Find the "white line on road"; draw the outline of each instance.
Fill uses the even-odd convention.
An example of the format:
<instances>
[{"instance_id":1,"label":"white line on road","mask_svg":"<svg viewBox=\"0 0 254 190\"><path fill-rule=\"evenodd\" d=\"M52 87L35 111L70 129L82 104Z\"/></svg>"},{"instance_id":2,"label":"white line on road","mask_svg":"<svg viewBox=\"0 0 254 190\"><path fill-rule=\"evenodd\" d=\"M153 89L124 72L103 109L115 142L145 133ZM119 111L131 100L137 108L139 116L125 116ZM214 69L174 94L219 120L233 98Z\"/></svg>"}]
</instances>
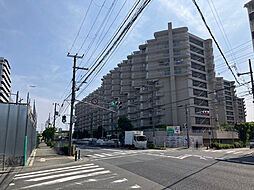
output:
<instances>
[{"instance_id":1,"label":"white line on road","mask_svg":"<svg viewBox=\"0 0 254 190\"><path fill-rule=\"evenodd\" d=\"M132 189L137 189L142 187L136 184L130 187Z\"/></svg>"},{"instance_id":2,"label":"white line on road","mask_svg":"<svg viewBox=\"0 0 254 190\"><path fill-rule=\"evenodd\" d=\"M98 154L94 154L94 156L101 157L107 157L104 155Z\"/></svg>"},{"instance_id":3,"label":"white line on road","mask_svg":"<svg viewBox=\"0 0 254 190\"><path fill-rule=\"evenodd\" d=\"M131 154L131 155L117 156L112 157L100 158L96 158L92 160L94 161L102 160L111 159L119 158L126 157L135 156L139 154Z\"/></svg>"},{"instance_id":4,"label":"white line on road","mask_svg":"<svg viewBox=\"0 0 254 190\"><path fill-rule=\"evenodd\" d=\"M110 183L121 183L129 180L125 178L117 180L116 180Z\"/></svg>"},{"instance_id":5,"label":"white line on road","mask_svg":"<svg viewBox=\"0 0 254 190\"><path fill-rule=\"evenodd\" d=\"M243 152L241 151L233 153L234 154L239 154Z\"/></svg>"},{"instance_id":6,"label":"white line on road","mask_svg":"<svg viewBox=\"0 0 254 190\"><path fill-rule=\"evenodd\" d=\"M45 185L50 185L59 183L63 183L64 182L78 179L83 178L99 175L111 173L110 172L109 170L105 170L107 171L102 171L88 174L80 175L73 176L59 179L51 181L49 181L41 183L28 186L22 188L20 189L25 189L37 187Z\"/></svg>"},{"instance_id":7,"label":"white line on road","mask_svg":"<svg viewBox=\"0 0 254 190\"><path fill-rule=\"evenodd\" d=\"M56 171L44 173L29 175L27 175L13 178L16 180L19 179L29 178L43 176L51 174L59 173L64 172L66 172L66 169L64 170ZM98 168L100 166L96 165L92 165L94 166L82 167L80 167L71 169L67 169L69 171L67 172L74 171L79 170L79 171L81 170L94 168Z\"/></svg>"},{"instance_id":8,"label":"white line on road","mask_svg":"<svg viewBox=\"0 0 254 190\"><path fill-rule=\"evenodd\" d=\"M33 172L18 174L14 176L16 177L23 176L27 175L36 174L48 172L55 171L64 170L68 169L81 167L86 166L91 166L95 164L86 164L77 166L66 167L54 169L45 170Z\"/></svg>"},{"instance_id":9,"label":"white line on road","mask_svg":"<svg viewBox=\"0 0 254 190\"><path fill-rule=\"evenodd\" d=\"M36 178L27 180L25 181L39 181L46 180L54 178L63 177L67 176L80 174L82 173L86 173L102 170L104 170L104 168L94 168L96 169L83 170L75 172L71 172L60 174L47 176L41 177Z\"/></svg>"}]
</instances>

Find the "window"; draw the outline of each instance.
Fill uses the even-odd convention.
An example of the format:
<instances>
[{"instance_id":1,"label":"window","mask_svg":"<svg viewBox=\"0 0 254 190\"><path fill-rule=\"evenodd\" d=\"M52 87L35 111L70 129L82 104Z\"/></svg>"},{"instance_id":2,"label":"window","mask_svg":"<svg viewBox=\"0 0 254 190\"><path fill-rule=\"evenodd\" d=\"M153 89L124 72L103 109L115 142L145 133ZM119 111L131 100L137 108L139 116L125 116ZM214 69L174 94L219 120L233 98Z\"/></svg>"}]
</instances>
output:
<instances>
[{"instance_id":1,"label":"window","mask_svg":"<svg viewBox=\"0 0 254 190\"><path fill-rule=\"evenodd\" d=\"M229 87L224 86L225 91L226 90L231 91L231 88Z\"/></svg>"},{"instance_id":2,"label":"window","mask_svg":"<svg viewBox=\"0 0 254 190\"><path fill-rule=\"evenodd\" d=\"M210 119L208 118L195 117L195 123L197 124L210 125Z\"/></svg>"},{"instance_id":3,"label":"window","mask_svg":"<svg viewBox=\"0 0 254 190\"><path fill-rule=\"evenodd\" d=\"M192 45L190 45L190 50L194 52L199 54L204 55L204 51L203 50Z\"/></svg>"},{"instance_id":4,"label":"window","mask_svg":"<svg viewBox=\"0 0 254 190\"><path fill-rule=\"evenodd\" d=\"M225 94L231 96L231 92L225 91Z\"/></svg>"},{"instance_id":5,"label":"window","mask_svg":"<svg viewBox=\"0 0 254 190\"><path fill-rule=\"evenodd\" d=\"M226 106L226 110L233 110L233 107L229 106Z\"/></svg>"},{"instance_id":6,"label":"window","mask_svg":"<svg viewBox=\"0 0 254 190\"><path fill-rule=\"evenodd\" d=\"M205 63L205 62L204 58L197 55L195 55L191 53L191 59L197 61L204 63Z\"/></svg>"},{"instance_id":7,"label":"window","mask_svg":"<svg viewBox=\"0 0 254 190\"><path fill-rule=\"evenodd\" d=\"M195 105L204 106L208 106L208 100L198 99L200 98L194 98L194 103Z\"/></svg>"},{"instance_id":8,"label":"window","mask_svg":"<svg viewBox=\"0 0 254 190\"><path fill-rule=\"evenodd\" d=\"M204 71L205 73L205 66L197 64L198 63L191 62L191 67L194 69L201 70L199 71Z\"/></svg>"},{"instance_id":9,"label":"window","mask_svg":"<svg viewBox=\"0 0 254 190\"><path fill-rule=\"evenodd\" d=\"M225 96L225 99L228 100L232 101L232 98L228 96Z\"/></svg>"},{"instance_id":10,"label":"window","mask_svg":"<svg viewBox=\"0 0 254 190\"><path fill-rule=\"evenodd\" d=\"M194 80L193 81L193 86L207 89L207 84L206 83Z\"/></svg>"},{"instance_id":11,"label":"window","mask_svg":"<svg viewBox=\"0 0 254 190\"><path fill-rule=\"evenodd\" d=\"M226 114L229 115L234 115L234 113L230 111L226 111Z\"/></svg>"},{"instance_id":12,"label":"window","mask_svg":"<svg viewBox=\"0 0 254 190\"><path fill-rule=\"evenodd\" d=\"M195 107L195 114L199 115L209 115L209 110L210 109L199 108ZM207 113L208 113L208 114L207 114Z\"/></svg>"},{"instance_id":13,"label":"window","mask_svg":"<svg viewBox=\"0 0 254 190\"><path fill-rule=\"evenodd\" d=\"M169 66L169 62L159 62L159 66Z\"/></svg>"},{"instance_id":14,"label":"window","mask_svg":"<svg viewBox=\"0 0 254 190\"><path fill-rule=\"evenodd\" d=\"M254 12L253 12L249 14L249 18L251 22L252 21L254 20Z\"/></svg>"},{"instance_id":15,"label":"window","mask_svg":"<svg viewBox=\"0 0 254 190\"><path fill-rule=\"evenodd\" d=\"M182 72L181 68L175 68L174 71L175 74L178 74L182 73Z\"/></svg>"},{"instance_id":16,"label":"window","mask_svg":"<svg viewBox=\"0 0 254 190\"><path fill-rule=\"evenodd\" d=\"M227 116L227 120L234 120L234 117L230 116Z\"/></svg>"},{"instance_id":17,"label":"window","mask_svg":"<svg viewBox=\"0 0 254 190\"><path fill-rule=\"evenodd\" d=\"M164 75L170 75L170 70L169 69L164 71Z\"/></svg>"},{"instance_id":18,"label":"window","mask_svg":"<svg viewBox=\"0 0 254 190\"><path fill-rule=\"evenodd\" d=\"M192 37L189 37L189 41L194 44L199 45L197 46L203 47L203 42L196 39Z\"/></svg>"},{"instance_id":19,"label":"window","mask_svg":"<svg viewBox=\"0 0 254 190\"><path fill-rule=\"evenodd\" d=\"M226 105L232 105L232 102L228 101L226 101Z\"/></svg>"},{"instance_id":20,"label":"window","mask_svg":"<svg viewBox=\"0 0 254 190\"><path fill-rule=\"evenodd\" d=\"M207 92L202 90L193 89L193 95L201 97L207 97Z\"/></svg>"},{"instance_id":21,"label":"window","mask_svg":"<svg viewBox=\"0 0 254 190\"><path fill-rule=\"evenodd\" d=\"M193 71L192 72L192 77L198 78L204 80L206 80L206 75L204 74Z\"/></svg>"}]
</instances>

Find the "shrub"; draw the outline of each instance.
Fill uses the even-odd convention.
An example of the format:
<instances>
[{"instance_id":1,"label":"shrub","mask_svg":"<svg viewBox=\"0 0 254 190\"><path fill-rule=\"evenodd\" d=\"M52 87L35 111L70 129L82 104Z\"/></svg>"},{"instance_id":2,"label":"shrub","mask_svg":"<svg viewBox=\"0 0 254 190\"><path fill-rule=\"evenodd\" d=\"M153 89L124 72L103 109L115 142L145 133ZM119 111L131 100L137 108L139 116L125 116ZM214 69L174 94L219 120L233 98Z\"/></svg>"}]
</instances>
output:
<instances>
[{"instance_id":1,"label":"shrub","mask_svg":"<svg viewBox=\"0 0 254 190\"><path fill-rule=\"evenodd\" d=\"M60 150L64 153L62 154L68 155L68 144L64 144L61 148Z\"/></svg>"},{"instance_id":2,"label":"shrub","mask_svg":"<svg viewBox=\"0 0 254 190\"><path fill-rule=\"evenodd\" d=\"M226 149L237 148L241 148L245 146L243 142L236 142L232 144L225 144L214 142L216 143L212 143L210 147L210 148L217 149Z\"/></svg>"}]
</instances>

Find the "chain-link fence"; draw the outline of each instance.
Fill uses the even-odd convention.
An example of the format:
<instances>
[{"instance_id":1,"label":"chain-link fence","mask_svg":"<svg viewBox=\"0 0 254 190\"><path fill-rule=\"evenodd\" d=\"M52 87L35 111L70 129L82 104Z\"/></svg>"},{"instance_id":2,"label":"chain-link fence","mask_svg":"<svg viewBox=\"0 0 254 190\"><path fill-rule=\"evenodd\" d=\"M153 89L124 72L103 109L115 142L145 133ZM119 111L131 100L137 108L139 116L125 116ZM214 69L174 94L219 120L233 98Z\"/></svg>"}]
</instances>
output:
<instances>
[{"instance_id":1,"label":"chain-link fence","mask_svg":"<svg viewBox=\"0 0 254 190\"><path fill-rule=\"evenodd\" d=\"M33 150L36 146L36 125L35 118L29 105L25 104L9 104L1 103L0 106L0 154L1 156L0 161L1 165L5 167L10 166L15 166L22 165L26 162Z\"/></svg>"}]
</instances>

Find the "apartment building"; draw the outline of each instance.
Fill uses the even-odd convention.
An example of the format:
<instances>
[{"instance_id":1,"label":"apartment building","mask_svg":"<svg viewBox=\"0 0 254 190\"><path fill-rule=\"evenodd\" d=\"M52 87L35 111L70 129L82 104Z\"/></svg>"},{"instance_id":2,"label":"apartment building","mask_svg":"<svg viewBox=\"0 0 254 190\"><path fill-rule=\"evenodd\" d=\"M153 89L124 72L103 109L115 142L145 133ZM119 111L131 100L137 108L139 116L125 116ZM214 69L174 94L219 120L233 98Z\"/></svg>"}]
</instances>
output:
<instances>
[{"instance_id":1,"label":"apartment building","mask_svg":"<svg viewBox=\"0 0 254 190\"><path fill-rule=\"evenodd\" d=\"M246 8L247 8L249 17L249 19L251 34L252 38L253 48L254 50L254 0L252 0L250 1L243 6Z\"/></svg>"},{"instance_id":2,"label":"apartment building","mask_svg":"<svg viewBox=\"0 0 254 190\"><path fill-rule=\"evenodd\" d=\"M208 39L205 40L188 32L188 27L172 28L172 23L168 23L168 29L154 33L154 38L139 46L139 50L134 52L103 77L101 87L84 98L83 101L90 102L93 97L98 98L99 105L106 109L101 109L97 107L80 103L76 105L76 114L78 119L75 125L75 130L91 130L91 126L96 129L97 125L102 125L103 129L113 133L116 132L117 120L119 116L125 116L130 119L135 128L142 130L148 129L154 126L171 125L178 125L182 127L186 123L185 104L188 109L188 125L191 132L195 132L209 130L214 126L214 110L212 102L214 99L213 91L216 83L214 70L212 40ZM111 102L116 100L121 101L123 105L121 109L111 105ZM97 124L92 125L96 120Z\"/></svg>"},{"instance_id":3,"label":"apartment building","mask_svg":"<svg viewBox=\"0 0 254 190\"><path fill-rule=\"evenodd\" d=\"M9 102L10 96L11 83L10 76L10 66L7 60L2 57L0 57L0 82L1 80L0 87L0 103L7 102Z\"/></svg>"},{"instance_id":4,"label":"apartment building","mask_svg":"<svg viewBox=\"0 0 254 190\"><path fill-rule=\"evenodd\" d=\"M218 118L218 122L221 123L227 123L230 125L234 125L234 123L239 122L244 122L247 120L245 119L246 113L245 106L243 98L239 98L236 96L235 83L234 81L229 81L222 78L224 77L216 77L216 111L217 113L216 118Z\"/></svg>"}]
</instances>

